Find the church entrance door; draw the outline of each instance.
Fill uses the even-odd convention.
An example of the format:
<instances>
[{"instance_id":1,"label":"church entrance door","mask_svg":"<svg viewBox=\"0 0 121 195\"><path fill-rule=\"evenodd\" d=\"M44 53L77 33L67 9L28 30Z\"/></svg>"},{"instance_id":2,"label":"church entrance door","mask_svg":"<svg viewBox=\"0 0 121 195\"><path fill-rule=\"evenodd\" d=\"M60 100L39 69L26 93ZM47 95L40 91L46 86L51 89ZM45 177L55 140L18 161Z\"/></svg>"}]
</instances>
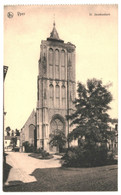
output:
<instances>
[{"instance_id":1,"label":"church entrance door","mask_svg":"<svg viewBox=\"0 0 121 195\"><path fill-rule=\"evenodd\" d=\"M50 127L50 134L55 134L55 136L58 131L63 131L64 133L64 123L62 119L60 118L54 118L51 120ZM56 152L54 153L59 152L59 147L55 146L50 146L49 149L50 147L50 152Z\"/></svg>"}]
</instances>

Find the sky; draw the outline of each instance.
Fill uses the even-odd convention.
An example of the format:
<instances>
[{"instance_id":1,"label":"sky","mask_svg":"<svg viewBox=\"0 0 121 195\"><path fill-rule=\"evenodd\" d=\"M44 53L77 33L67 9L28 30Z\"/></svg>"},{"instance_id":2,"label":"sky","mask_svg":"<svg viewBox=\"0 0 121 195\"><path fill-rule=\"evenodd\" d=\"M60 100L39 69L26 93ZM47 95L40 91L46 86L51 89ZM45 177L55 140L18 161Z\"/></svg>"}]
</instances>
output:
<instances>
[{"instance_id":1,"label":"sky","mask_svg":"<svg viewBox=\"0 0 121 195\"><path fill-rule=\"evenodd\" d=\"M32 110L36 108L37 98L37 86L38 64L40 53L40 48L41 40L46 40L46 38L50 36L53 26L54 14L55 18L56 28L60 38L66 42L72 42L76 47L76 80L86 84L87 79L97 78L98 79L102 79L103 84L113 83L109 89L113 96L110 113L111 117L116 118L118 117L118 7L115 5L53 5L41 5L39 6L8 6L4 7L4 65L9 66L4 85L4 108L7 113L5 117L5 127L9 126L13 129L21 129L32 111ZM12 12L14 14L12 18L7 17L8 12ZM94 15L96 14L108 14L106 15ZM24 15L18 15L18 12Z\"/></svg>"}]
</instances>

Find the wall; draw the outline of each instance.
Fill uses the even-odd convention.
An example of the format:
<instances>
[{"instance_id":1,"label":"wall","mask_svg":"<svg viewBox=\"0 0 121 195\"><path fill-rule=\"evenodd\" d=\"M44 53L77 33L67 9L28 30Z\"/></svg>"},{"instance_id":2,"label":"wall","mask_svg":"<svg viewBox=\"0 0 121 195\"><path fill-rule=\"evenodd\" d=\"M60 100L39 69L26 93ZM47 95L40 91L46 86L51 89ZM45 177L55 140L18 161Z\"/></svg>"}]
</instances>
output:
<instances>
[{"instance_id":1,"label":"wall","mask_svg":"<svg viewBox=\"0 0 121 195\"><path fill-rule=\"evenodd\" d=\"M30 126L33 125L34 125L33 128L36 124L35 125L36 121L35 119L36 117L36 112L33 110L29 117L24 125L21 130L20 137L20 145L22 148L22 143L26 141L30 142L31 144L31 137L30 132L29 129L30 131Z\"/></svg>"}]
</instances>

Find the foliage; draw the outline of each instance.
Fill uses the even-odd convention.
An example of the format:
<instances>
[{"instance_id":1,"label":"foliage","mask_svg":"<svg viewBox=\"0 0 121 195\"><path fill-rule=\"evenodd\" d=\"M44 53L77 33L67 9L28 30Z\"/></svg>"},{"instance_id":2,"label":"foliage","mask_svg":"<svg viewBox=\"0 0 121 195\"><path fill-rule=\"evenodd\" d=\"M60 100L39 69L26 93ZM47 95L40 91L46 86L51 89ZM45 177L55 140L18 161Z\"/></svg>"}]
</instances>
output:
<instances>
[{"instance_id":1,"label":"foliage","mask_svg":"<svg viewBox=\"0 0 121 195\"><path fill-rule=\"evenodd\" d=\"M16 131L12 130L11 129L8 125L8 127L6 127L7 136L10 136L10 130L11 132L11 136L14 136L14 132L16 137L17 136L20 136L20 133L18 129L14 130Z\"/></svg>"},{"instance_id":2,"label":"foliage","mask_svg":"<svg viewBox=\"0 0 121 195\"><path fill-rule=\"evenodd\" d=\"M111 109L109 105L112 100L113 99L111 94L108 90L109 85L103 85L101 80L92 79L87 81L87 86L83 85L82 83L78 83L78 88L77 93L78 91L78 97L74 102L76 109L76 111L72 114L67 116L67 120L71 120L71 125L74 125L75 127L68 137L69 141L71 141L78 138L82 140L83 138L87 144L100 143L106 143L111 136L114 136L114 132L108 131L110 128L110 123L112 123L116 121L115 119L111 119L108 113L106 112L110 109Z\"/></svg>"},{"instance_id":3,"label":"foliage","mask_svg":"<svg viewBox=\"0 0 121 195\"><path fill-rule=\"evenodd\" d=\"M35 152L30 154L29 156L39 159L50 159L54 157L52 156L54 155L50 154L44 150L40 148L39 148L35 150Z\"/></svg>"},{"instance_id":4,"label":"foliage","mask_svg":"<svg viewBox=\"0 0 121 195\"><path fill-rule=\"evenodd\" d=\"M70 115L67 116L67 120L70 120L70 125L74 127L73 131L68 135L68 140L71 141L74 139L78 139L78 147L74 148L70 148L66 153L63 158L64 160L64 164L68 166L77 166L81 167L86 166L86 167L103 165L109 163L109 161L113 161L113 157L112 153L109 157L108 153L107 144L108 140L113 139L115 135L115 131L110 131L111 127L110 126L111 122L112 124L118 121L116 120L118 119L111 119L108 113L108 110L111 109L109 105L113 99L112 95L108 89L109 85L103 85L101 80L92 79L87 81L87 85L86 86L81 83L78 83L78 88L77 90L78 94L78 98L75 99L74 103L76 108L75 112Z\"/></svg>"},{"instance_id":5,"label":"foliage","mask_svg":"<svg viewBox=\"0 0 121 195\"><path fill-rule=\"evenodd\" d=\"M10 126L6 127L7 136L11 136L10 135L11 128L9 127Z\"/></svg>"},{"instance_id":6,"label":"foliage","mask_svg":"<svg viewBox=\"0 0 121 195\"><path fill-rule=\"evenodd\" d=\"M105 165L110 164L115 164L116 162L113 157L112 153L108 155L108 150L106 146L104 145L100 146L96 145L89 145L91 146L87 148L87 145L86 145L79 147L69 148L68 150L62 158L64 160L63 162L63 166L76 167L92 167Z\"/></svg>"},{"instance_id":7,"label":"foliage","mask_svg":"<svg viewBox=\"0 0 121 195\"><path fill-rule=\"evenodd\" d=\"M59 152L62 152L63 148L63 146L64 146L66 142L66 138L64 132L60 130L58 130L54 131L51 135L50 133L50 137L51 139L49 143L52 147L55 146L59 149Z\"/></svg>"},{"instance_id":8,"label":"foliage","mask_svg":"<svg viewBox=\"0 0 121 195\"><path fill-rule=\"evenodd\" d=\"M31 152L35 152L36 150L36 148L31 144L27 141L26 141L22 143L24 144L23 145L25 148L25 152L30 153Z\"/></svg>"},{"instance_id":9,"label":"foliage","mask_svg":"<svg viewBox=\"0 0 121 195\"><path fill-rule=\"evenodd\" d=\"M20 152L19 151L20 148L16 146L15 146L13 150L16 152Z\"/></svg>"},{"instance_id":10,"label":"foliage","mask_svg":"<svg viewBox=\"0 0 121 195\"><path fill-rule=\"evenodd\" d=\"M20 136L20 133L18 129L16 129L15 132L16 136Z\"/></svg>"},{"instance_id":11,"label":"foliage","mask_svg":"<svg viewBox=\"0 0 121 195\"><path fill-rule=\"evenodd\" d=\"M35 153L40 154L42 154L40 155L44 158L49 156L49 153L44 150L40 148L38 148L35 152Z\"/></svg>"},{"instance_id":12,"label":"foliage","mask_svg":"<svg viewBox=\"0 0 121 195\"><path fill-rule=\"evenodd\" d=\"M12 137L11 139L11 143L10 144L12 145L13 149L13 151L16 146L17 142L17 137Z\"/></svg>"},{"instance_id":13,"label":"foliage","mask_svg":"<svg viewBox=\"0 0 121 195\"><path fill-rule=\"evenodd\" d=\"M12 136L14 136L14 130L12 130L11 135Z\"/></svg>"},{"instance_id":14,"label":"foliage","mask_svg":"<svg viewBox=\"0 0 121 195\"><path fill-rule=\"evenodd\" d=\"M36 149L38 148L36 148L31 144L27 141L26 140L23 144L23 145L25 148L25 152L29 153L33 153L40 154L42 158L48 158L49 157L49 153L44 150L40 148Z\"/></svg>"}]
</instances>

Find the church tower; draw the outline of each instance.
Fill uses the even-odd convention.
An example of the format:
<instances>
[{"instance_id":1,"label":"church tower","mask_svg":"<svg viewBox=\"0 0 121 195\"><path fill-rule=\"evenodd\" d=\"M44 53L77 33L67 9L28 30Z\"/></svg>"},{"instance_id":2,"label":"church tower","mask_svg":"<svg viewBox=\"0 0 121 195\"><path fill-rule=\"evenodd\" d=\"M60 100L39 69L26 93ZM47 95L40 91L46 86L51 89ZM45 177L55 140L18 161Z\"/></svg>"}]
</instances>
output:
<instances>
[{"instance_id":1,"label":"church tower","mask_svg":"<svg viewBox=\"0 0 121 195\"><path fill-rule=\"evenodd\" d=\"M66 137L71 130L65 116L68 114L73 112L74 108L73 102L75 98L76 91L75 86L76 88L75 75L75 45L69 42L64 44L64 41L60 39L57 31L55 25L54 21L52 31L47 39L41 41L40 49L39 70L37 81L37 138L37 148L42 148L48 152L53 151L57 152L57 148L51 148L49 145L50 138L49 135L56 130L61 130L65 133Z\"/></svg>"}]
</instances>

